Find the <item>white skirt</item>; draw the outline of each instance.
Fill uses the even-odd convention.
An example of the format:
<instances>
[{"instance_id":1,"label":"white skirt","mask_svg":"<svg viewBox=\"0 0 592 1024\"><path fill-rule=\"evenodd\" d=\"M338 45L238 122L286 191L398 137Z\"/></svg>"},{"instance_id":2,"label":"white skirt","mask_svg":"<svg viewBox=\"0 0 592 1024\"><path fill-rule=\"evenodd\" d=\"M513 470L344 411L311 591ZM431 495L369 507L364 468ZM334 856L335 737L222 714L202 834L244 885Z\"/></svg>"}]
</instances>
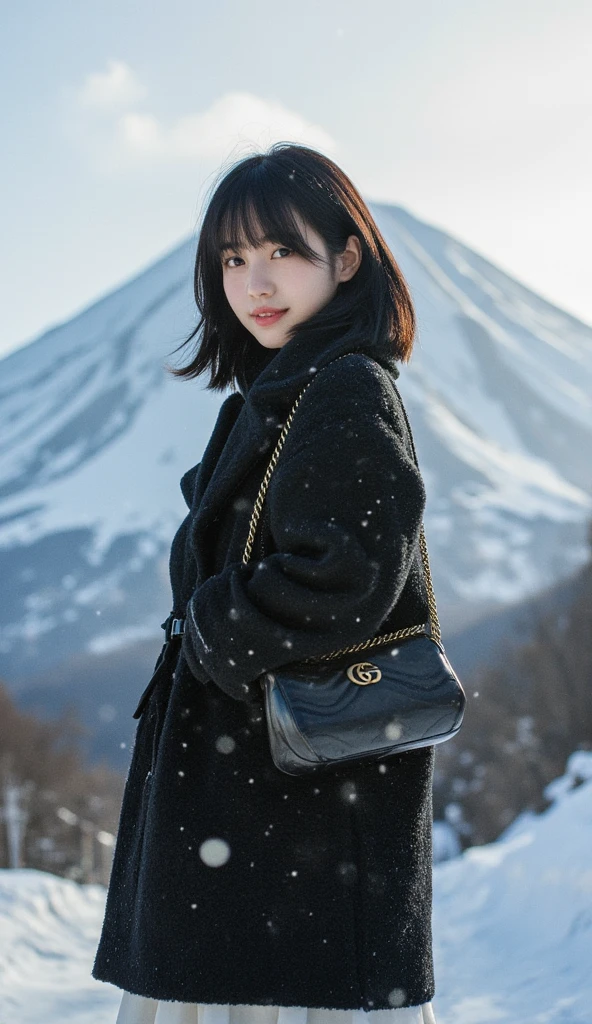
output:
<instances>
[{"instance_id":1,"label":"white skirt","mask_svg":"<svg viewBox=\"0 0 592 1024\"><path fill-rule=\"evenodd\" d=\"M319 1008L187 1003L171 1001L158 1001L124 991L120 1006L116 1024L436 1024L431 1001L417 1006L370 1011L326 1009Z\"/></svg>"}]
</instances>

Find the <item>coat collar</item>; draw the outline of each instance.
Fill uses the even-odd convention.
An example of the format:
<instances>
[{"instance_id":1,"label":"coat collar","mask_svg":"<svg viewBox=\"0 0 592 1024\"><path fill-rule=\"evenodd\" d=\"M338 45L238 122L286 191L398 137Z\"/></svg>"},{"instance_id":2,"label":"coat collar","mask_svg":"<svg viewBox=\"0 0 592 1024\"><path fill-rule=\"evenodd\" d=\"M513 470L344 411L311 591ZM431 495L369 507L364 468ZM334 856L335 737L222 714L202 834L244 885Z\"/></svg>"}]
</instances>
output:
<instances>
[{"instance_id":1,"label":"coat collar","mask_svg":"<svg viewBox=\"0 0 592 1024\"><path fill-rule=\"evenodd\" d=\"M299 392L323 366L340 356L350 352L361 351L374 358L398 377L399 373L389 340L374 343L362 337L342 330L327 329L322 336L317 332L295 337L280 349L265 350L254 338L250 338L243 371L237 382L239 393L257 404L272 405L279 409L292 405Z\"/></svg>"},{"instance_id":2,"label":"coat collar","mask_svg":"<svg viewBox=\"0 0 592 1024\"><path fill-rule=\"evenodd\" d=\"M196 478L192 504L195 511L192 532L192 545L198 568L198 581L207 578L207 557L212 541L208 534L246 475L260 462L262 477L287 415L301 390L326 365L340 356L352 352L362 352L372 357L398 378L399 373L390 342L374 344L358 336L354 337L341 330L320 338L316 333L301 337L296 335L280 349L266 350L253 338L245 362L244 371L237 381L238 391L228 397L221 408L216 426L205 450Z\"/></svg>"}]
</instances>

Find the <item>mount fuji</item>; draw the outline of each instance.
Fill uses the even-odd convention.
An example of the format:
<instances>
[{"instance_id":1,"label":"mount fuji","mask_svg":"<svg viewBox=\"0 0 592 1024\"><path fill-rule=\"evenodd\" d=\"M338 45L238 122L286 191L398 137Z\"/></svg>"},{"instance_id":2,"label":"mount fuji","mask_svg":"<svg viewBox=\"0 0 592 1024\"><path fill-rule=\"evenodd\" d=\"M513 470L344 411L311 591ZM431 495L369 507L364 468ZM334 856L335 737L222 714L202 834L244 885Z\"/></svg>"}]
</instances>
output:
<instances>
[{"instance_id":1,"label":"mount fuji","mask_svg":"<svg viewBox=\"0 0 592 1024\"><path fill-rule=\"evenodd\" d=\"M142 643L160 647L160 624L170 610L168 554L173 534L187 510L178 484L183 473L200 459L224 395L208 393L201 382L174 379L163 367L195 321L192 280L195 239L189 239L119 288L0 361L0 673L17 693L45 672L77 663L81 666ZM592 384L592 329L548 302L454 238L393 205L368 204L410 285L418 319L418 339L410 366L402 368L399 384L410 415L427 490L426 533L445 636L508 604L533 595L573 572L586 559L587 524L591 514ZM129 680L135 694L144 686L144 678Z\"/></svg>"}]
</instances>

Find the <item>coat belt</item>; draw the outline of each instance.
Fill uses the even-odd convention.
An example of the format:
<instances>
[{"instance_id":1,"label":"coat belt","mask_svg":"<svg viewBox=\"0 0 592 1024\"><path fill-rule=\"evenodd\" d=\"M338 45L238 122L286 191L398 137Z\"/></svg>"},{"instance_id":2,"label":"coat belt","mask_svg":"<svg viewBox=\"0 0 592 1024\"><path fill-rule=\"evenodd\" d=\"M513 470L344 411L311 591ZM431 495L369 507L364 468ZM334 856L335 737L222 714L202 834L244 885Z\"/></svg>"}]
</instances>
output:
<instances>
[{"instance_id":1,"label":"coat belt","mask_svg":"<svg viewBox=\"0 0 592 1024\"><path fill-rule=\"evenodd\" d=\"M165 640L168 641L173 637L179 636L183 635L185 631L184 627L185 623L185 618L180 618L174 617L172 613L169 616L161 626L165 631Z\"/></svg>"},{"instance_id":2,"label":"coat belt","mask_svg":"<svg viewBox=\"0 0 592 1024\"><path fill-rule=\"evenodd\" d=\"M176 617L171 613L161 626L165 631L165 640L156 664L153 674L140 698L136 709L132 717L136 719L140 718L146 704L154 688L161 678L165 677L172 666L171 651L177 658L179 645L172 641L183 636L184 632L185 619Z\"/></svg>"}]
</instances>

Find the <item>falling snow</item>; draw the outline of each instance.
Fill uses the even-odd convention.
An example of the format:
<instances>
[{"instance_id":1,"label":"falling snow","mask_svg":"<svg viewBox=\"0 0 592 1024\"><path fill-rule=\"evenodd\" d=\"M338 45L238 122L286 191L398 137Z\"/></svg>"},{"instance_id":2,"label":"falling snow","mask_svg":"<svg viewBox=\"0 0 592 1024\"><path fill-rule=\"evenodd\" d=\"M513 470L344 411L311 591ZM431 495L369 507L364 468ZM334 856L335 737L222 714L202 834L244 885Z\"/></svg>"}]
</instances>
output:
<instances>
[{"instance_id":1,"label":"falling snow","mask_svg":"<svg viewBox=\"0 0 592 1024\"><path fill-rule=\"evenodd\" d=\"M217 737L215 744L216 749L221 753L228 754L233 752L236 746L234 739L228 735L224 734Z\"/></svg>"},{"instance_id":2,"label":"falling snow","mask_svg":"<svg viewBox=\"0 0 592 1024\"><path fill-rule=\"evenodd\" d=\"M230 845L224 840L217 837L213 837L202 842L199 848L199 856L206 865L210 867L217 867L221 866L227 862L231 854Z\"/></svg>"},{"instance_id":3,"label":"falling snow","mask_svg":"<svg viewBox=\"0 0 592 1024\"><path fill-rule=\"evenodd\" d=\"M392 741L398 740L401 736L403 732L403 726L398 720L390 720L385 727L384 731L387 738Z\"/></svg>"}]
</instances>

